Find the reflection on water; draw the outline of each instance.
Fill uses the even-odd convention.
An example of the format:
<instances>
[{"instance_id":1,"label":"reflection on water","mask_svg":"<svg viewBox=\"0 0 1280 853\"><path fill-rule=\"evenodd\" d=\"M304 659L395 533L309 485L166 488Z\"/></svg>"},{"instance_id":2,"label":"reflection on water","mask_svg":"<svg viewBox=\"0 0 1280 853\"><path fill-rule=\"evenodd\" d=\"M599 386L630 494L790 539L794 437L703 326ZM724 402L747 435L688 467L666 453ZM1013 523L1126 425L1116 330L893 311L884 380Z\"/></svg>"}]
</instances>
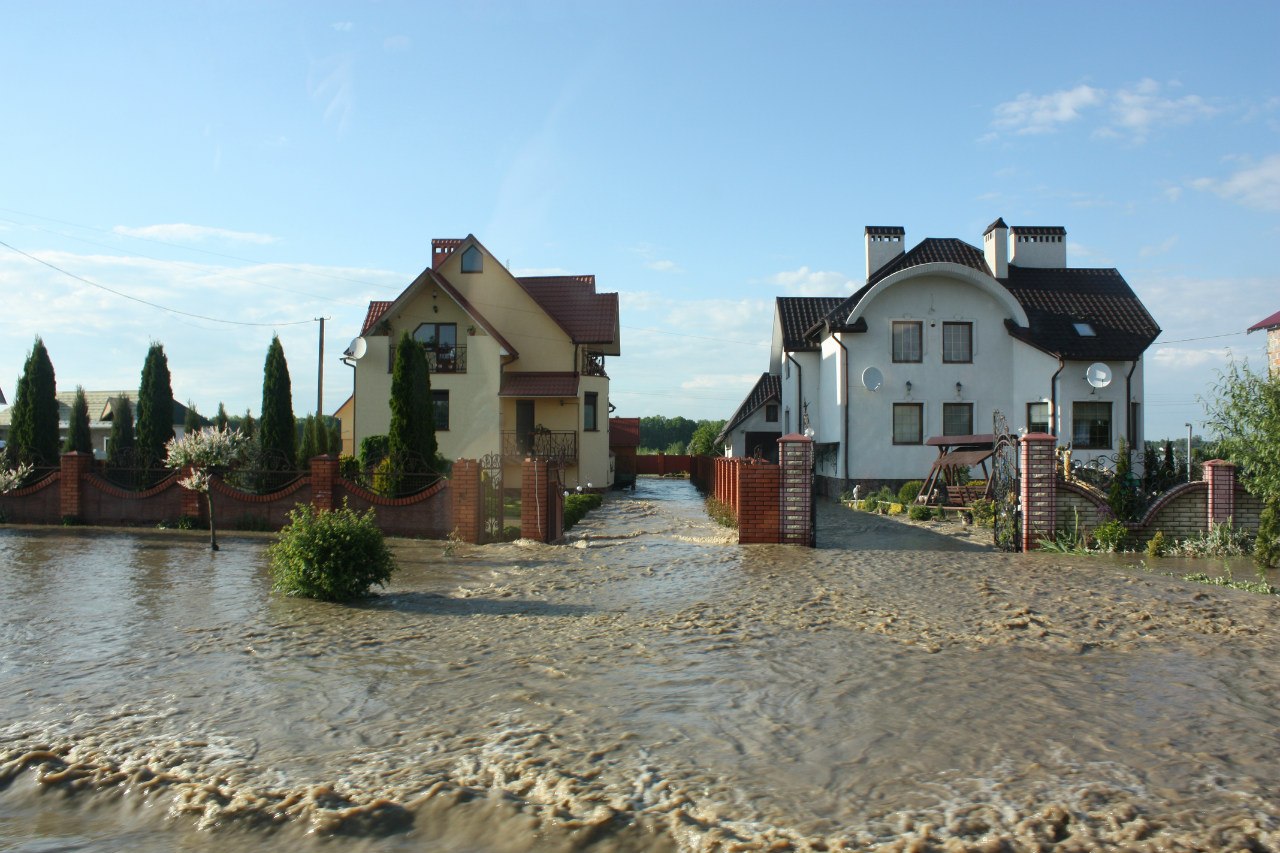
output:
<instances>
[{"instance_id":1,"label":"reflection on water","mask_svg":"<svg viewBox=\"0 0 1280 853\"><path fill-rule=\"evenodd\" d=\"M684 482L642 480L636 495L611 498L560 547L521 543L446 549L437 542L396 542L402 569L384 594L357 606L335 606L271 595L263 538L227 538L218 555L196 538L70 530L0 530L0 849L267 850L281 843L387 851L851 849L1221 849L1280 844L1277 600L1168 578L1118 561L995 553L985 546L827 504L821 508L819 549L738 545L706 518L695 492Z\"/></svg>"}]
</instances>

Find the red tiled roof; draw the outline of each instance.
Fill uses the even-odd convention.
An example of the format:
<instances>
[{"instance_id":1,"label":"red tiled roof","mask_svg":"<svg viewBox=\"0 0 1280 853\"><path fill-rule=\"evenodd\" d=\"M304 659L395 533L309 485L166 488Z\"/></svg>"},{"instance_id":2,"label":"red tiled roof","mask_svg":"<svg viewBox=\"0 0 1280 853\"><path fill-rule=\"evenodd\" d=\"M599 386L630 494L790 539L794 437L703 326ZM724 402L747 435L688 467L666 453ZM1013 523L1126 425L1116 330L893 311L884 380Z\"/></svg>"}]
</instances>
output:
<instances>
[{"instance_id":1,"label":"red tiled roof","mask_svg":"<svg viewBox=\"0 0 1280 853\"><path fill-rule=\"evenodd\" d=\"M609 443L611 447L640 447L640 418L628 418L614 417L609 419L610 432Z\"/></svg>"},{"instance_id":2,"label":"red tiled roof","mask_svg":"<svg viewBox=\"0 0 1280 853\"><path fill-rule=\"evenodd\" d=\"M576 397L578 392L578 376L571 372L526 372L522 373L503 373L499 397L548 397L563 398Z\"/></svg>"},{"instance_id":3,"label":"red tiled roof","mask_svg":"<svg viewBox=\"0 0 1280 853\"><path fill-rule=\"evenodd\" d=\"M360 336L367 335L390 307L394 303L391 301L370 301L366 318L361 328Z\"/></svg>"},{"instance_id":4,"label":"red tiled roof","mask_svg":"<svg viewBox=\"0 0 1280 853\"><path fill-rule=\"evenodd\" d=\"M1250 332L1267 329L1280 326L1280 312L1277 312L1256 324L1250 327L1247 331Z\"/></svg>"},{"instance_id":5,"label":"red tiled roof","mask_svg":"<svg viewBox=\"0 0 1280 853\"><path fill-rule=\"evenodd\" d=\"M561 326L575 343L611 344L616 342L618 327L618 297L616 293L595 293L595 275L571 276L522 277L517 280L546 313Z\"/></svg>"}]
</instances>

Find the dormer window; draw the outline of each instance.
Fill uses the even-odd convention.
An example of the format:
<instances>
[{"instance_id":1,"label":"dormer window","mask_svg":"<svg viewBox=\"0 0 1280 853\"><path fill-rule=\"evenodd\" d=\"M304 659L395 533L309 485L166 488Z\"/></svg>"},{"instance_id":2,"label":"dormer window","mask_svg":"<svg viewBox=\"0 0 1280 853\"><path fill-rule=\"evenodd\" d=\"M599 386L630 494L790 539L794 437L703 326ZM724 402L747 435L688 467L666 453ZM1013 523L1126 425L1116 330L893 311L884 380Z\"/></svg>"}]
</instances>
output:
<instances>
[{"instance_id":1,"label":"dormer window","mask_svg":"<svg viewBox=\"0 0 1280 853\"><path fill-rule=\"evenodd\" d=\"M461 271L464 273L478 273L482 271L483 259L481 251L474 244L463 252L461 258Z\"/></svg>"},{"instance_id":2,"label":"dormer window","mask_svg":"<svg viewBox=\"0 0 1280 853\"><path fill-rule=\"evenodd\" d=\"M1093 337L1097 335L1093 327L1088 322L1076 322L1072 324L1078 335L1084 337Z\"/></svg>"}]
</instances>

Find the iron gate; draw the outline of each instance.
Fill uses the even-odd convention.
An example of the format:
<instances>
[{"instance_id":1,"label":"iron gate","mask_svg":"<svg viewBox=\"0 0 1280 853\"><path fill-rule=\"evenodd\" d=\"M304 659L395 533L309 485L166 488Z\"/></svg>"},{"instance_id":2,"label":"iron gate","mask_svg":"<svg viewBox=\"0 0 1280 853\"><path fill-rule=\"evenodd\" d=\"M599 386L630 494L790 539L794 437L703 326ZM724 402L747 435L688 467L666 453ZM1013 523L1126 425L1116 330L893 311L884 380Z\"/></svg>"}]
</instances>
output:
<instances>
[{"instance_id":1,"label":"iron gate","mask_svg":"<svg viewBox=\"0 0 1280 853\"><path fill-rule=\"evenodd\" d=\"M481 470L482 527L481 536L482 543L501 541L503 535L505 510L504 505L503 470L503 458L501 453L490 453L481 458Z\"/></svg>"},{"instance_id":2,"label":"iron gate","mask_svg":"<svg viewBox=\"0 0 1280 853\"><path fill-rule=\"evenodd\" d=\"M1021 529L1022 517L1019 492L1017 438L1010 432L1007 420L1001 411L997 410L993 413L993 424L994 454L992 458L991 491L994 512L993 527L995 545L1005 551L1016 551L1021 549Z\"/></svg>"}]
</instances>

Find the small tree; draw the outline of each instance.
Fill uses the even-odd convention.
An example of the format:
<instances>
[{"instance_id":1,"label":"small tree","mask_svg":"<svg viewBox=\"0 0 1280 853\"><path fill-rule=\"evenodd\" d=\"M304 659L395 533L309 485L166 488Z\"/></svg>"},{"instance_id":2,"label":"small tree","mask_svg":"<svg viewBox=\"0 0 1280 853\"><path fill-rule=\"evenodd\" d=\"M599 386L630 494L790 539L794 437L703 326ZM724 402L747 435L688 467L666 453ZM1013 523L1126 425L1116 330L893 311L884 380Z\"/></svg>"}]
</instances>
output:
<instances>
[{"instance_id":1,"label":"small tree","mask_svg":"<svg viewBox=\"0 0 1280 853\"><path fill-rule=\"evenodd\" d=\"M128 398L121 396L112 403L112 424L108 452L108 465L115 467L124 467L131 464L131 455L135 444L133 411Z\"/></svg>"},{"instance_id":2,"label":"small tree","mask_svg":"<svg viewBox=\"0 0 1280 853\"><path fill-rule=\"evenodd\" d=\"M308 465L311 458L322 452L317 449L316 419L314 415L307 415L304 419L301 430L301 439L298 451L298 469L305 469Z\"/></svg>"},{"instance_id":3,"label":"small tree","mask_svg":"<svg viewBox=\"0 0 1280 853\"><path fill-rule=\"evenodd\" d=\"M292 407L291 382L283 347L278 337L273 335L265 361L261 413L258 425L258 443L268 463L292 464L296 458L296 425Z\"/></svg>"},{"instance_id":4,"label":"small tree","mask_svg":"<svg viewBox=\"0 0 1280 853\"><path fill-rule=\"evenodd\" d=\"M722 420L714 421L705 420L700 421L689 442L687 450L689 454L697 456L718 455L724 452L724 442L717 443L715 439L723 428L726 422Z\"/></svg>"},{"instance_id":5,"label":"small tree","mask_svg":"<svg viewBox=\"0 0 1280 853\"><path fill-rule=\"evenodd\" d=\"M59 445L59 409L56 397L56 379L54 369L42 339L37 336L25 363L23 373L16 386L15 399L11 409L11 423L7 448L9 458L16 463L30 463L34 465L57 465Z\"/></svg>"},{"instance_id":6,"label":"small tree","mask_svg":"<svg viewBox=\"0 0 1280 853\"><path fill-rule=\"evenodd\" d=\"M76 392L71 409L68 433L63 448L63 452L92 453L92 442L90 429L88 405L83 386L77 386Z\"/></svg>"},{"instance_id":7,"label":"small tree","mask_svg":"<svg viewBox=\"0 0 1280 853\"><path fill-rule=\"evenodd\" d=\"M251 413L247 408L246 411L237 428L237 429L248 441L252 442L256 436L257 427L256 422Z\"/></svg>"},{"instance_id":8,"label":"small tree","mask_svg":"<svg viewBox=\"0 0 1280 853\"><path fill-rule=\"evenodd\" d=\"M218 551L212 495L210 487L210 475L220 469L227 468L239 462L243 455L245 439L236 431L208 427L186 434L181 438L171 439L167 447L166 465L171 468L179 469L190 466L190 473L179 482L182 486L205 495L209 514L210 540L211 550Z\"/></svg>"},{"instance_id":9,"label":"small tree","mask_svg":"<svg viewBox=\"0 0 1280 853\"><path fill-rule=\"evenodd\" d=\"M226 430L229 426L229 418L224 404L220 400L214 420L213 425L221 430Z\"/></svg>"},{"instance_id":10,"label":"small tree","mask_svg":"<svg viewBox=\"0 0 1280 853\"><path fill-rule=\"evenodd\" d=\"M373 585L385 586L396 567L394 559L376 522L372 508L362 514L351 510L345 503L340 510L318 511L309 504L299 504L289 515L289 524L281 531L279 541L269 549L275 589L284 593L333 602L340 602L366 596Z\"/></svg>"},{"instance_id":11,"label":"small tree","mask_svg":"<svg viewBox=\"0 0 1280 853\"><path fill-rule=\"evenodd\" d=\"M186 413L184 419L184 432L188 433L199 430L205 423L205 419L199 414L194 401L188 400L186 406Z\"/></svg>"},{"instance_id":12,"label":"small tree","mask_svg":"<svg viewBox=\"0 0 1280 853\"><path fill-rule=\"evenodd\" d=\"M1119 443L1115 475L1108 491L1108 504L1115 518L1120 521L1131 521L1136 517L1138 504L1134 479L1131 471L1130 450L1126 441L1122 436Z\"/></svg>"},{"instance_id":13,"label":"small tree","mask_svg":"<svg viewBox=\"0 0 1280 853\"><path fill-rule=\"evenodd\" d=\"M401 471L411 471L431 465L437 453L434 416L431 396L429 372L424 349L405 331L401 336L397 348L392 378L390 399L391 417L389 436L389 453L393 466Z\"/></svg>"},{"instance_id":14,"label":"small tree","mask_svg":"<svg viewBox=\"0 0 1280 853\"><path fill-rule=\"evenodd\" d=\"M148 351L142 371L137 407L135 445L148 465L165 458L167 445L174 437L173 421L175 409L169 368L162 344L153 341Z\"/></svg>"}]
</instances>

